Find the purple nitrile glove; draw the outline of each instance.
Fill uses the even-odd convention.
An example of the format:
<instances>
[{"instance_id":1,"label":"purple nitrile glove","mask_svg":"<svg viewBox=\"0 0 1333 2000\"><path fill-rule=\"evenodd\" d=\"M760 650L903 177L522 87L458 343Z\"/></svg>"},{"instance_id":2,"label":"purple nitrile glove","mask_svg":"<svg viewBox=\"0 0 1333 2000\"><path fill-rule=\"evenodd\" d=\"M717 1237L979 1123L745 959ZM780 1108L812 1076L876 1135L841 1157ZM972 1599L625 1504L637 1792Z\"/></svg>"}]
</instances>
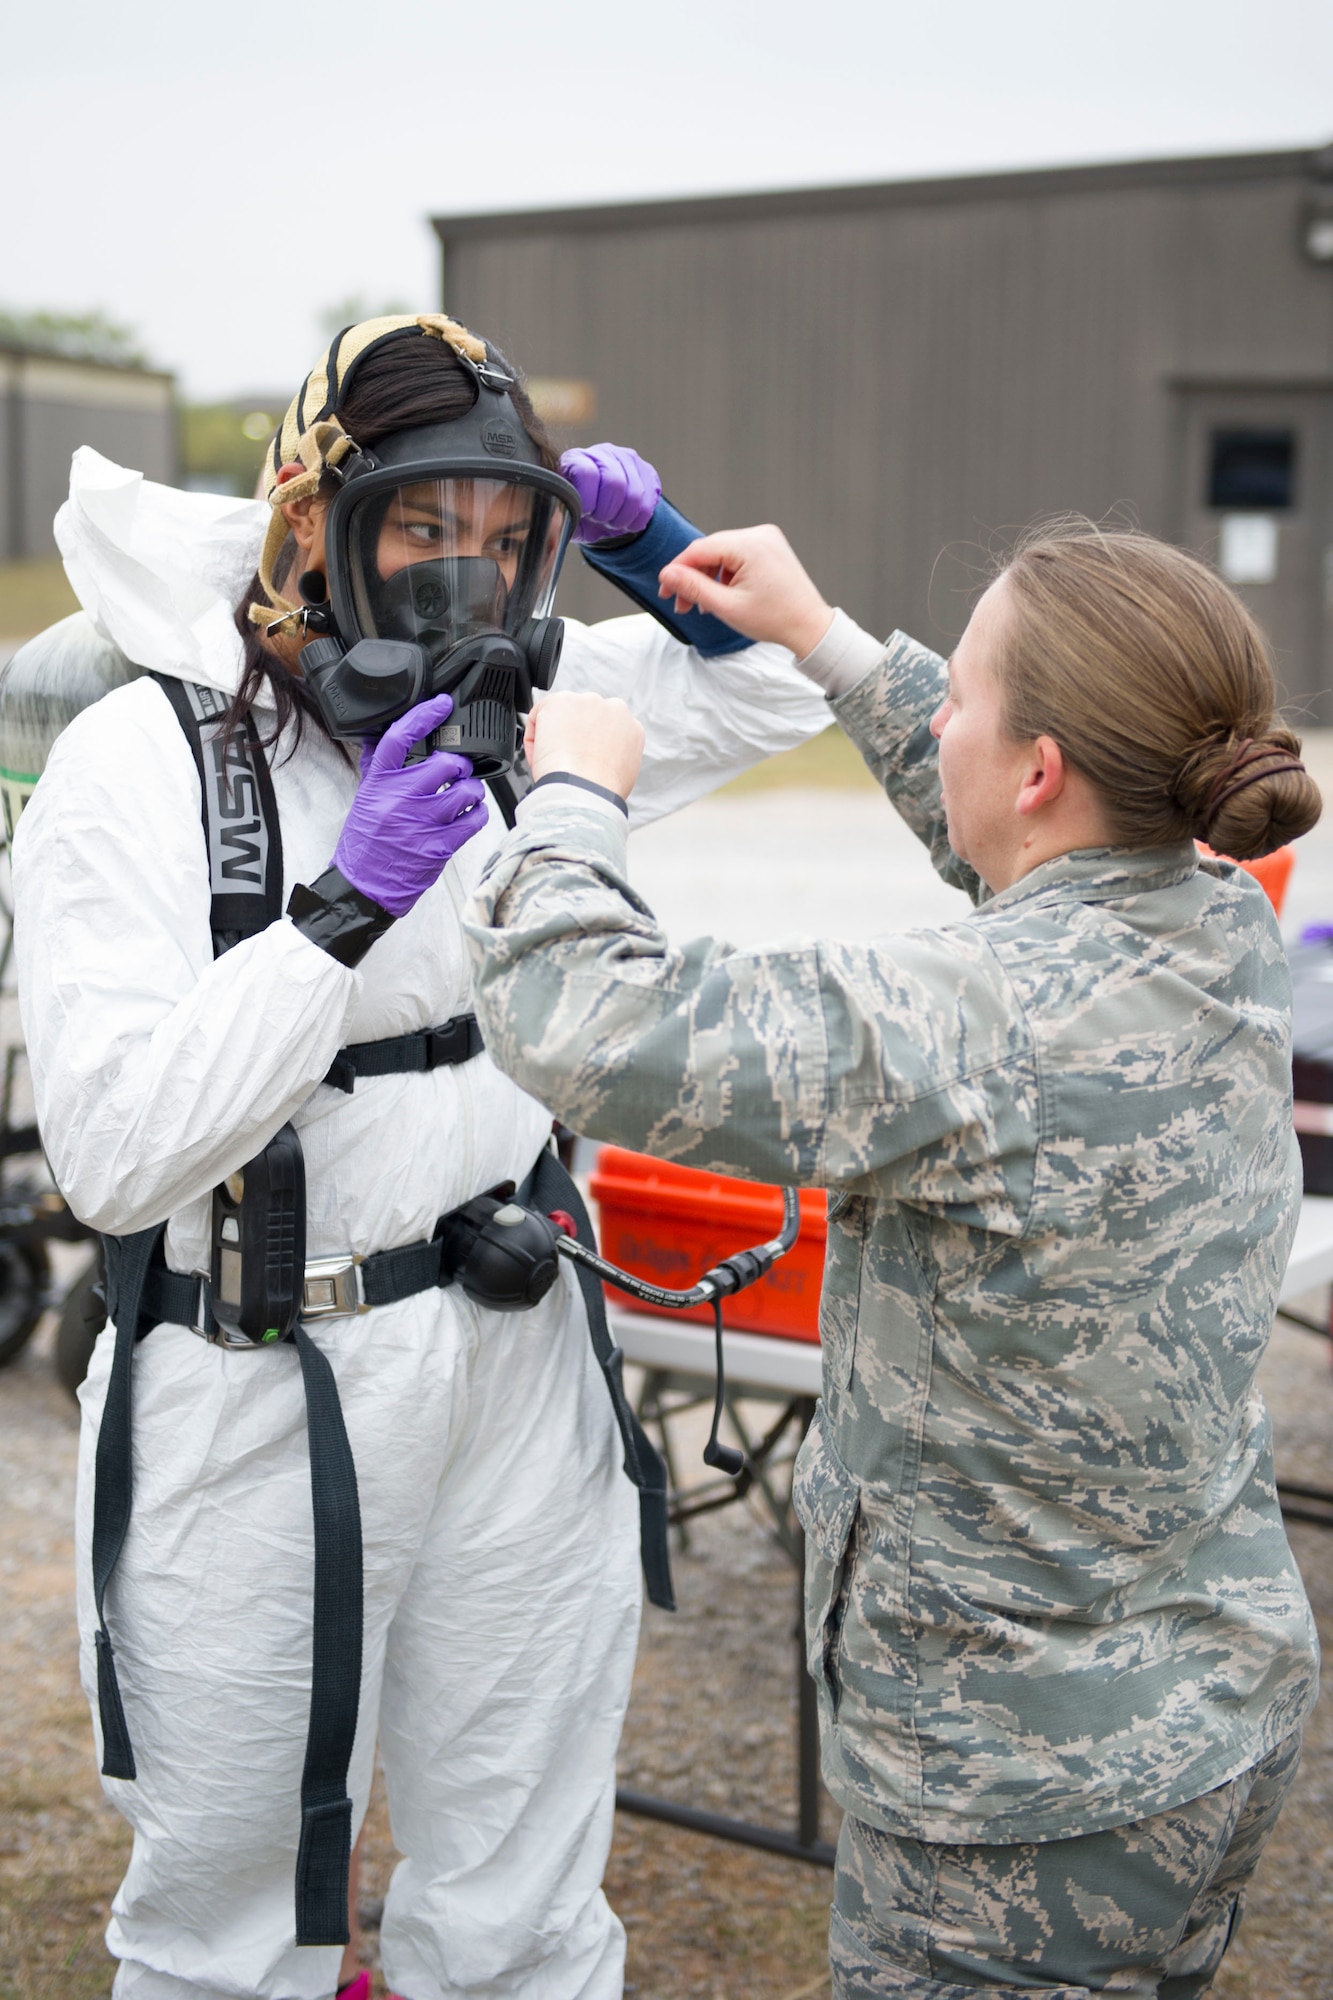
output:
<instances>
[{"instance_id":1,"label":"purple nitrile glove","mask_svg":"<svg viewBox=\"0 0 1333 2000\"><path fill-rule=\"evenodd\" d=\"M422 762L406 764L407 753L447 719L454 705L450 696L441 695L416 706L392 723L378 742L365 744L361 755L362 780L349 811L332 862L356 889L396 917L403 917L440 876L449 860L487 821L484 784L473 778L469 759L449 752L432 752Z\"/></svg>"},{"instance_id":2,"label":"purple nitrile glove","mask_svg":"<svg viewBox=\"0 0 1333 2000\"><path fill-rule=\"evenodd\" d=\"M560 472L577 489L583 516L573 538L580 543L593 543L614 537L639 533L648 526L663 491L656 469L634 451L608 442L565 452L560 459Z\"/></svg>"}]
</instances>

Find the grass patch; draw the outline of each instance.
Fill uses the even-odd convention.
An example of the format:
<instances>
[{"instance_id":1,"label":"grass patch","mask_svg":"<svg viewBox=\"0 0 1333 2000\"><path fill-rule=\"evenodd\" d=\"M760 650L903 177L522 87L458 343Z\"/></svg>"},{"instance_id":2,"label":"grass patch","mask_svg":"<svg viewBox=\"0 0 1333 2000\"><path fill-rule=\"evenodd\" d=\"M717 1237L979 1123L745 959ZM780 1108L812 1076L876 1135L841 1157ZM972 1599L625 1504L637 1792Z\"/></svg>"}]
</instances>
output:
<instances>
[{"instance_id":1,"label":"grass patch","mask_svg":"<svg viewBox=\"0 0 1333 2000\"><path fill-rule=\"evenodd\" d=\"M100 1799L89 1740L76 1753L55 1747L50 1762L14 1774L0 1810L0 1934L5 1941L0 1967L0 2000L105 2000L115 1970L103 1943L112 1892L124 1871L131 1841L130 1828Z\"/></svg>"},{"instance_id":2,"label":"grass patch","mask_svg":"<svg viewBox=\"0 0 1333 2000\"><path fill-rule=\"evenodd\" d=\"M6 1963L0 1970L1 2000L106 2000L115 1969L104 1944L109 1895L128 1858L128 1829L116 1852L81 1842L75 1866L35 1867L20 1881L5 1883L0 1891L0 1927L6 1938ZM97 1878L91 1886L86 1871L89 1862L97 1868ZM90 1895L90 1887L103 1893Z\"/></svg>"},{"instance_id":3,"label":"grass patch","mask_svg":"<svg viewBox=\"0 0 1333 2000\"><path fill-rule=\"evenodd\" d=\"M13 640L29 637L80 608L59 557L0 563L0 637Z\"/></svg>"},{"instance_id":4,"label":"grass patch","mask_svg":"<svg viewBox=\"0 0 1333 2000\"><path fill-rule=\"evenodd\" d=\"M803 787L822 789L878 789L855 746L835 723L818 735L789 751L768 758L730 782L717 796L731 796L773 789Z\"/></svg>"}]
</instances>

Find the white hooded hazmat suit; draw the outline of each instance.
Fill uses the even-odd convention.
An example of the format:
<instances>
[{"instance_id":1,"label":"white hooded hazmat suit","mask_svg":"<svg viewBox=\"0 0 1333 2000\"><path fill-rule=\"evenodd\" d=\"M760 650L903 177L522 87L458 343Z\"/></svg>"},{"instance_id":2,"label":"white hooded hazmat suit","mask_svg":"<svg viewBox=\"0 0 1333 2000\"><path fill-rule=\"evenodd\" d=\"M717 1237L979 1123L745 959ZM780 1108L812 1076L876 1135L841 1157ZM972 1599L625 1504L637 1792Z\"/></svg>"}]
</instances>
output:
<instances>
[{"instance_id":1,"label":"white hooded hazmat suit","mask_svg":"<svg viewBox=\"0 0 1333 2000\"><path fill-rule=\"evenodd\" d=\"M360 1718L350 1786L360 1825L378 1733L400 1863L380 1933L386 1980L410 2000L614 2000L622 1988L624 1934L599 1889L613 1822L614 1756L629 1689L638 1620L638 1510L576 1285L567 1268L536 1310L495 1315L451 1287L311 1329L336 1376L360 1486L365 1568L365 1636ZM419 1030L470 1010L469 971L458 916L502 832L497 815L353 971L283 920L214 961L198 779L189 746L160 688L143 678L84 712L58 742L13 844L17 964L38 1117L55 1178L76 1214L101 1231L126 1235L170 1215L165 1256L177 1272L207 1269L211 1189L292 1119L305 1150L310 1257L372 1252L430 1237L438 1216L503 1179L522 1180L550 1133L550 1116L480 1055L456 1068L359 1080L351 1096L321 1082L338 1048ZM311 1666L312 1538L304 1395L292 1346L229 1353L180 1326L157 1326L134 1359L134 1515L107 1601L138 1781L104 1781L136 1837L108 1934L119 2000L320 2000L335 1989L339 1951L293 1945L293 1881ZM230 616L254 569L268 509L155 487L83 450L57 531L76 590L103 630L138 664L234 693L242 654ZM651 819L826 726L825 699L771 646L704 661L643 615L588 628L569 623L558 685L623 695L649 735L635 817ZM345 752L312 728L269 753L282 831L286 895L327 868L359 779ZM84 1386L77 1544L84 1682L97 1714L89 1551L94 1451L111 1357L108 1328Z\"/></svg>"}]
</instances>

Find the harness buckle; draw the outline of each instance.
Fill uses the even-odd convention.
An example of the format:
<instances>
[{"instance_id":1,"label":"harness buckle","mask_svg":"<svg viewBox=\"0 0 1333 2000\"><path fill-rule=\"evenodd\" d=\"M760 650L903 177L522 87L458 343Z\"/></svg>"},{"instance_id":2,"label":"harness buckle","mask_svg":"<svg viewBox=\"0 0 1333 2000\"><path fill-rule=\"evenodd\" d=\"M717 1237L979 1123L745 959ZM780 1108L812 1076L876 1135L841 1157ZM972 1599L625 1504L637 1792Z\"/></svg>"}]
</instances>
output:
<instances>
[{"instance_id":1,"label":"harness buckle","mask_svg":"<svg viewBox=\"0 0 1333 2000\"><path fill-rule=\"evenodd\" d=\"M301 1320L317 1320L355 1316L369 1311L357 1273L363 1261L362 1255L353 1253L349 1256L308 1259L305 1266L301 1313Z\"/></svg>"},{"instance_id":2,"label":"harness buckle","mask_svg":"<svg viewBox=\"0 0 1333 2000\"><path fill-rule=\"evenodd\" d=\"M216 1342L223 1331L213 1319L211 1312L209 1281L202 1273L190 1273L196 1288L195 1305L190 1321L191 1332L211 1343Z\"/></svg>"},{"instance_id":3,"label":"harness buckle","mask_svg":"<svg viewBox=\"0 0 1333 2000\"><path fill-rule=\"evenodd\" d=\"M193 1272L192 1277L197 1287L195 1308L190 1323L190 1330L209 1343L229 1351L259 1351L259 1345L244 1334L235 1332L221 1324L213 1315L211 1307L211 1284L208 1276Z\"/></svg>"},{"instance_id":4,"label":"harness buckle","mask_svg":"<svg viewBox=\"0 0 1333 2000\"><path fill-rule=\"evenodd\" d=\"M463 1014L427 1031L424 1037L427 1057L427 1067L431 1069L462 1063L481 1050L483 1045L473 1017Z\"/></svg>"}]
</instances>

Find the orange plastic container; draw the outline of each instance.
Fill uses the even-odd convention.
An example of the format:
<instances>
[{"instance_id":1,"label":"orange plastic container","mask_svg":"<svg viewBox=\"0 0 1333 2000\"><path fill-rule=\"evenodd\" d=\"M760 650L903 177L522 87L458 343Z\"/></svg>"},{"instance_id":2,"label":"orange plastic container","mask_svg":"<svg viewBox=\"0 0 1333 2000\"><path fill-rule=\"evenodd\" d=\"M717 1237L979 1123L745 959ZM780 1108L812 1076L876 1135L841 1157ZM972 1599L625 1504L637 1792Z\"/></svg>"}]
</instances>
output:
<instances>
[{"instance_id":1,"label":"orange plastic container","mask_svg":"<svg viewBox=\"0 0 1333 2000\"><path fill-rule=\"evenodd\" d=\"M782 1224L781 1195L779 1189L686 1168L613 1146L604 1146L590 1180L590 1190L599 1207L601 1254L631 1273L670 1289L686 1289L723 1257L773 1238ZM827 1228L824 1192L800 1192L801 1229L796 1245L757 1284L723 1301L723 1323L732 1328L817 1343L819 1303ZM628 1294L608 1286L608 1296L618 1306L652 1312ZM688 1309L681 1317L712 1323L711 1305Z\"/></svg>"},{"instance_id":2,"label":"orange plastic container","mask_svg":"<svg viewBox=\"0 0 1333 2000\"><path fill-rule=\"evenodd\" d=\"M1280 916L1285 895L1295 860L1295 847L1288 844L1261 858L1241 861L1238 865L1257 879L1267 894L1276 914ZM1202 842L1197 842L1200 851L1206 855L1215 855L1215 851Z\"/></svg>"}]
</instances>

